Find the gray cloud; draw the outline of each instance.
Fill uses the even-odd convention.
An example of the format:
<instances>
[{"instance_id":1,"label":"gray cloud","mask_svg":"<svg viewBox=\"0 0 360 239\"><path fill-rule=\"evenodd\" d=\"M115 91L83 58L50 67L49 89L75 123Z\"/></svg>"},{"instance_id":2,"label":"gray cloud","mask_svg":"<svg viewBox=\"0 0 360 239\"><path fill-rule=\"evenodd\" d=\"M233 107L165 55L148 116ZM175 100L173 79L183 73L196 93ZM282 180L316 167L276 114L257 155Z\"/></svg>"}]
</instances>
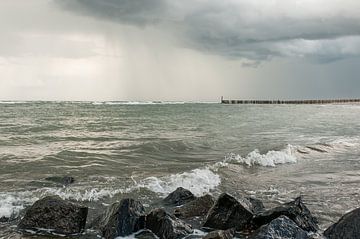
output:
<instances>
[{"instance_id":1,"label":"gray cloud","mask_svg":"<svg viewBox=\"0 0 360 239\"><path fill-rule=\"evenodd\" d=\"M167 0L78 0L56 0L57 4L64 9L88 16L105 19L110 21L144 27L151 25L169 33L180 35L183 45L198 50L231 58L241 58L257 62L279 56L295 56L308 57L322 63L357 56L359 52L347 54L343 52L342 44L350 44L354 47L360 44L360 39L355 37L353 41L347 41L346 36L360 36L360 4L350 0L326 2L321 0L316 2L306 1L302 2L292 1L276 1L277 5L258 0L250 1L221 0L223 1L211 0L206 1L194 0L171 1ZM312 45L312 50L308 51L308 44ZM290 53L288 48L292 48Z\"/></svg>"}]
</instances>

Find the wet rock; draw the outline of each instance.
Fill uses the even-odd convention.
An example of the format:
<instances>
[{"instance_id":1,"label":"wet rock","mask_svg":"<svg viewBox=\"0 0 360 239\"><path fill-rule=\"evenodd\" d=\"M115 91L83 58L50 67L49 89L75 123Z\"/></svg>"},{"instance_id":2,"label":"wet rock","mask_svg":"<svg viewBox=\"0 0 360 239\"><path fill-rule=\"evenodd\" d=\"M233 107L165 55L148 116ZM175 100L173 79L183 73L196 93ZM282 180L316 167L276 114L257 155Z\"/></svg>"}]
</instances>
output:
<instances>
[{"instance_id":1,"label":"wet rock","mask_svg":"<svg viewBox=\"0 0 360 239\"><path fill-rule=\"evenodd\" d=\"M45 180L53 182L64 185L66 186L75 182L75 179L73 177L69 176L51 176L53 177L49 177L45 178Z\"/></svg>"},{"instance_id":2,"label":"wet rock","mask_svg":"<svg viewBox=\"0 0 360 239\"><path fill-rule=\"evenodd\" d=\"M83 231L85 227L88 210L88 208L63 200L59 197L55 196L49 196L35 202L31 207L27 209L24 216L18 225L19 230L25 230L27 229L37 231L44 229L55 233L68 235L71 234L75 234L79 233Z\"/></svg>"},{"instance_id":3,"label":"wet rock","mask_svg":"<svg viewBox=\"0 0 360 239\"><path fill-rule=\"evenodd\" d=\"M264 205L263 205L262 201L261 201L258 199L251 197L246 197L244 198L250 202L250 208L253 213L256 214L263 212L265 209Z\"/></svg>"},{"instance_id":4,"label":"wet rock","mask_svg":"<svg viewBox=\"0 0 360 239\"><path fill-rule=\"evenodd\" d=\"M3 216L1 217L0 218L0 223L4 223L9 221L11 219L8 217Z\"/></svg>"},{"instance_id":5,"label":"wet rock","mask_svg":"<svg viewBox=\"0 0 360 239\"><path fill-rule=\"evenodd\" d=\"M214 203L214 200L212 196L207 194L201 197L199 197L194 200L187 203L180 207L175 209L174 211L174 215L179 218L188 218L198 216L206 216L207 213Z\"/></svg>"},{"instance_id":6,"label":"wet rock","mask_svg":"<svg viewBox=\"0 0 360 239\"><path fill-rule=\"evenodd\" d=\"M240 231L246 229L249 223L253 216L253 214L247 205L238 201L233 197L228 194L224 193L219 196L219 197L213 206L208 213L205 222L203 226L205 227L224 230L228 229L233 228Z\"/></svg>"},{"instance_id":7,"label":"wet rock","mask_svg":"<svg viewBox=\"0 0 360 239\"><path fill-rule=\"evenodd\" d=\"M170 205L175 205L177 206L182 205L195 199L196 197L188 190L181 187L178 187L175 191L171 193L165 198L163 200L164 203Z\"/></svg>"},{"instance_id":8,"label":"wet rock","mask_svg":"<svg viewBox=\"0 0 360 239\"><path fill-rule=\"evenodd\" d=\"M359 238L360 236L360 208L358 208L346 214L339 219L339 221L329 227L324 233L325 236L330 239L348 239Z\"/></svg>"},{"instance_id":9,"label":"wet rock","mask_svg":"<svg viewBox=\"0 0 360 239\"><path fill-rule=\"evenodd\" d=\"M143 205L139 202L133 199L122 199L119 203L115 203L110 206L105 214L100 226L102 233L103 237L107 239L111 239L120 236L126 236L131 234L139 230L144 228L145 220L145 216L143 215L145 211Z\"/></svg>"},{"instance_id":10,"label":"wet rock","mask_svg":"<svg viewBox=\"0 0 360 239\"><path fill-rule=\"evenodd\" d=\"M281 216L273 220L268 224L262 226L252 234L249 238L250 239L280 239L278 238L285 239L306 239L310 238L306 232L302 229L298 227L296 223L287 217L285 216Z\"/></svg>"},{"instance_id":11,"label":"wet rock","mask_svg":"<svg viewBox=\"0 0 360 239\"><path fill-rule=\"evenodd\" d=\"M253 218L253 222L256 228L269 223L273 220L283 215L286 216L292 220L301 228L306 231L311 232L309 231L315 232L318 230L317 219L311 215L311 213L302 201L301 196L290 202L263 212L257 215Z\"/></svg>"},{"instance_id":12,"label":"wet rock","mask_svg":"<svg viewBox=\"0 0 360 239\"><path fill-rule=\"evenodd\" d=\"M193 232L191 226L185 223L176 217L171 215L162 209L153 209L146 217L146 228L150 230L154 233L161 239L173 239L182 238Z\"/></svg>"},{"instance_id":13,"label":"wet rock","mask_svg":"<svg viewBox=\"0 0 360 239\"><path fill-rule=\"evenodd\" d=\"M205 236L204 235L203 239L231 239L233 238L235 234L235 230L233 229L230 229L226 230L221 230L213 231L209 233Z\"/></svg>"},{"instance_id":14,"label":"wet rock","mask_svg":"<svg viewBox=\"0 0 360 239\"><path fill-rule=\"evenodd\" d=\"M135 235L135 238L142 239L156 239L158 238L154 233L149 230L143 230L141 231Z\"/></svg>"}]
</instances>

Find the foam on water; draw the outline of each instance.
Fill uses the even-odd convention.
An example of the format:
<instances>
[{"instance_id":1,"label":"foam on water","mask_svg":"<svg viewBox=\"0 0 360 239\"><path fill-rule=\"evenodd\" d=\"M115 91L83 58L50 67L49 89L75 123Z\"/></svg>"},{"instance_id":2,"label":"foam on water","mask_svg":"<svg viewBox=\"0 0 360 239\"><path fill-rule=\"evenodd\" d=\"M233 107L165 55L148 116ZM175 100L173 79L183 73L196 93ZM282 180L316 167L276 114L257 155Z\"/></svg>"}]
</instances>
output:
<instances>
[{"instance_id":1,"label":"foam on water","mask_svg":"<svg viewBox=\"0 0 360 239\"><path fill-rule=\"evenodd\" d=\"M220 176L218 175L208 168L199 168L191 171L160 177L149 177L142 180L138 183L135 182L131 185L125 188L113 188L109 187L105 188L86 188L78 186L72 187L64 187L60 188L56 187L45 187L30 191L20 192L9 192L0 194L0 217L4 216L9 217L13 215L18 215L19 212L27 206L46 196L56 195L66 200L73 200L80 201L95 202L105 198L111 198L118 194L128 193L141 188L146 188L161 195L166 195L173 191L179 187L183 187L192 191L195 195L200 196L216 188L221 182Z\"/></svg>"},{"instance_id":2,"label":"foam on water","mask_svg":"<svg viewBox=\"0 0 360 239\"><path fill-rule=\"evenodd\" d=\"M17 215L23 208L24 210L24 204L28 204L33 202L33 201L37 200L37 198L33 198L31 197L31 193L27 192L22 192L18 193L11 194L5 193L0 193L0 218L3 217L11 217Z\"/></svg>"},{"instance_id":3,"label":"foam on water","mask_svg":"<svg viewBox=\"0 0 360 239\"><path fill-rule=\"evenodd\" d=\"M250 167L255 165L269 167L274 167L279 164L293 163L297 163L297 159L293 151L293 146L289 145L284 149L279 151L271 150L264 154L262 154L256 149L248 154L246 157L242 157L241 155L231 154L228 155L225 160L225 163L237 163L246 165Z\"/></svg>"},{"instance_id":4,"label":"foam on water","mask_svg":"<svg viewBox=\"0 0 360 239\"><path fill-rule=\"evenodd\" d=\"M185 102L181 101L117 101L119 102L113 101L106 101L104 102L92 102L93 105L151 105L168 104L185 104Z\"/></svg>"},{"instance_id":5,"label":"foam on water","mask_svg":"<svg viewBox=\"0 0 360 239\"><path fill-rule=\"evenodd\" d=\"M132 190L131 189L130 187L128 190L124 189L104 188L101 189L97 188L87 188L87 189L75 187L65 187L63 188L43 188L36 190L37 194L41 195L41 197L43 197L51 195L56 195L62 198L63 199L69 199L79 201L98 201L103 198L108 197L110 198L117 194L121 193L125 193Z\"/></svg>"},{"instance_id":6,"label":"foam on water","mask_svg":"<svg viewBox=\"0 0 360 239\"><path fill-rule=\"evenodd\" d=\"M356 137L345 137L329 140L324 143L319 143L311 144L303 146L297 145L299 146L287 145L283 150L272 150L262 154L256 149L251 152L245 157L237 154L231 153L224 158L226 159L213 165L212 168L216 171L218 168L225 167L230 163L236 163L245 165L250 167L255 166L274 167L280 164L297 163L299 159L306 158L323 157L322 155L325 153L329 154L346 153L349 151L353 151L358 149L360 145L360 138Z\"/></svg>"},{"instance_id":7,"label":"foam on water","mask_svg":"<svg viewBox=\"0 0 360 239\"><path fill-rule=\"evenodd\" d=\"M24 104L29 102L23 101L0 101L0 104Z\"/></svg>"},{"instance_id":8,"label":"foam on water","mask_svg":"<svg viewBox=\"0 0 360 239\"><path fill-rule=\"evenodd\" d=\"M191 237L191 235L198 237L196 238L200 237L198 238L205 236L207 233L203 231L196 229L194 229L193 233L188 236ZM143 232L143 230L141 230L128 236L122 237L121 236L114 238L117 239L134 239L138 238L135 236ZM159 238L156 235L154 236L157 238Z\"/></svg>"},{"instance_id":9,"label":"foam on water","mask_svg":"<svg viewBox=\"0 0 360 239\"><path fill-rule=\"evenodd\" d=\"M220 176L208 168L198 168L200 169L195 169L189 172L180 173L167 176L161 178L153 177L149 177L141 181L138 186L147 188L152 191L164 195L166 195L175 190L176 188L181 187L188 189L194 193L195 195L200 196L216 188L221 182Z\"/></svg>"}]
</instances>

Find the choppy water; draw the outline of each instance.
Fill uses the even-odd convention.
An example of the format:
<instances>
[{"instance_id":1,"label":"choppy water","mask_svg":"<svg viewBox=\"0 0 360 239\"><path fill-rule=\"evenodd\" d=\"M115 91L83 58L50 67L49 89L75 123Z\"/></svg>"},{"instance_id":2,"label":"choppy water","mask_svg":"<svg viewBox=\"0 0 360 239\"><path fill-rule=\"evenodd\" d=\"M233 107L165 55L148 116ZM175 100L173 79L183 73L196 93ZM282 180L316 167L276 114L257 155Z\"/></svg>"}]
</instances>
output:
<instances>
[{"instance_id":1,"label":"choppy water","mask_svg":"<svg viewBox=\"0 0 360 239\"><path fill-rule=\"evenodd\" d=\"M360 105L232 105L185 103L152 103L142 104L138 103L54 102L1 102L0 110L0 217L21 214L22 209L45 195L58 195L63 198L77 200L91 207L90 217L96 215L108 204L127 196L138 198L149 208L160 198L180 186L188 188L198 195L211 192L215 196L224 191L237 195L253 195L262 200L269 207L289 200L299 195L303 195L305 202L319 219L321 227L325 228L345 212L360 206ZM47 182L44 178L55 175L67 175L75 177L76 182L70 186L63 187ZM6 236L16 235L12 223L0 225L0 235Z\"/></svg>"}]
</instances>

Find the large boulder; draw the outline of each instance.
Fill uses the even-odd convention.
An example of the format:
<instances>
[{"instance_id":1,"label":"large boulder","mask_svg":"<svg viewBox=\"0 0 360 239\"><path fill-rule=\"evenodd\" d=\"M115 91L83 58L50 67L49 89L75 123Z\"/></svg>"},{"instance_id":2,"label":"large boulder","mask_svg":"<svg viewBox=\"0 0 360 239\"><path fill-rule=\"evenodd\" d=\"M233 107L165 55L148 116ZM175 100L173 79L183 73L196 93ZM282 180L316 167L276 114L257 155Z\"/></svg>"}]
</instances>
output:
<instances>
[{"instance_id":1,"label":"large boulder","mask_svg":"<svg viewBox=\"0 0 360 239\"><path fill-rule=\"evenodd\" d=\"M196 198L192 192L188 190L181 187L178 187L174 192L170 193L167 197L163 199L163 202L168 205L173 205L177 206L182 205L195 199Z\"/></svg>"},{"instance_id":2,"label":"large boulder","mask_svg":"<svg viewBox=\"0 0 360 239\"><path fill-rule=\"evenodd\" d=\"M253 216L250 208L245 203L241 203L233 197L228 194L224 193L219 196L219 197L213 206L209 211L204 224L202 225L205 227L217 229L226 230L232 228L234 228L239 231L243 230L247 228Z\"/></svg>"},{"instance_id":3,"label":"large boulder","mask_svg":"<svg viewBox=\"0 0 360 239\"><path fill-rule=\"evenodd\" d=\"M358 208L346 214L339 219L339 221L329 227L324 233L325 236L330 239L347 239L360 238L360 208Z\"/></svg>"},{"instance_id":4,"label":"large boulder","mask_svg":"<svg viewBox=\"0 0 360 239\"><path fill-rule=\"evenodd\" d=\"M214 200L212 196L207 194L201 197L196 198L196 199L185 204L180 207L176 208L174 211L174 215L179 218L189 218L197 216L206 216L207 213L214 203Z\"/></svg>"},{"instance_id":5,"label":"large boulder","mask_svg":"<svg viewBox=\"0 0 360 239\"><path fill-rule=\"evenodd\" d=\"M119 236L123 237L131 234L139 230L144 228L145 221L145 217L144 215L145 211L143 205L139 202L133 199L122 199L119 203L115 203L110 206L105 214L100 226L102 233L103 237L107 239L112 239Z\"/></svg>"},{"instance_id":6,"label":"large boulder","mask_svg":"<svg viewBox=\"0 0 360 239\"><path fill-rule=\"evenodd\" d=\"M49 196L35 202L31 207L27 209L24 216L18 225L19 230L32 230L37 231L42 230L64 235L75 234L79 233L83 231L85 227L88 210L88 208L63 200L59 197L55 196Z\"/></svg>"},{"instance_id":7,"label":"large boulder","mask_svg":"<svg viewBox=\"0 0 360 239\"><path fill-rule=\"evenodd\" d=\"M193 232L191 226L185 223L179 219L172 215L171 215L162 209L153 209L146 217L146 228L150 230L154 233L161 239L175 239L182 238Z\"/></svg>"},{"instance_id":8,"label":"large boulder","mask_svg":"<svg viewBox=\"0 0 360 239\"><path fill-rule=\"evenodd\" d=\"M235 230L233 229L230 229L226 230L218 230L210 232L201 239L230 239L234 238L235 232Z\"/></svg>"},{"instance_id":9,"label":"large boulder","mask_svg":"<svg viewBox=\"0 0 360 239\"><path fill-rule=\"evenodd\" d=\"M302 201L300 196L293 201L286 203L282 205L263 212L254 216L253 221L256 228L269 223L273 220L281 216L286 216L292 220L301 228L306 231L310 232L315 232L319 229L317 224L318 222L316 218L312 216L311 212L309 210Z\"/></svg>"},{"instance_id":10,"label":"large boulder","mask_svg":"<svg viewBox=\"0 0 360 239\"><path fill-rule=\"evenodd\" d=\"M252 234L249 238L250 239L304 239L308 239L309 237L307 233L302 229L298 227L296 223L287 217L285 216L281 216L273 220L268 224L262 226Z\"/></svg>"},{"instance_id":11,"label":"large boulder","mask_svg":"<svg viewBox=\"0 0 360 239\"><path fill-rule=\"evenodd\" d=\"M10 218L8 217L3 216L1 217L0 218L0 223L4 223L10 221Z\"/></svg>"}]
</instances>

